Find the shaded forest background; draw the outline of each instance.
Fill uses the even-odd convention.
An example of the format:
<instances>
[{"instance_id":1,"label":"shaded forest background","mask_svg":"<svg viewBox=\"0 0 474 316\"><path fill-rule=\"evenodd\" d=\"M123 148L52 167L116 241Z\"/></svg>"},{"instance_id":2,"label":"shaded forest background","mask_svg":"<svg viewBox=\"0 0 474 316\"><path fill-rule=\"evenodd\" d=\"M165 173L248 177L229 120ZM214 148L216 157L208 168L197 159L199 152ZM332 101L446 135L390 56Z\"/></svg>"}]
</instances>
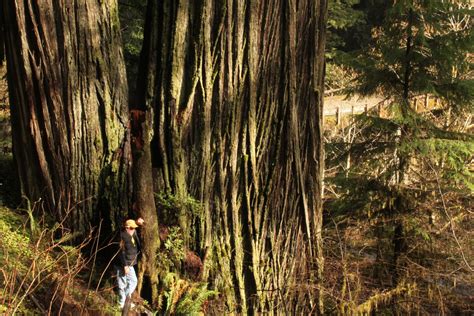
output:
<instances>
[{"instance_id":1,"label":"shaded forest background","mask_svg":"<svg viewBox=\"0 0 474 316\"><path fill-rule=\"evenodd\" d=\"M285 114L291 107L265 115L269 102L259 110L252 92L276 100L291 100L274 92L280 88L278 69L301 76L308 65L275 64L262 60L259 68L252 68L252 58L246 71L260 69L253 74L271 82L253 87L239 68L229 79L215 75L219 68L237 66L224 59L209 59L206 76L229 86L221 90L199 83L214 96L206 101L206 92L195 92L194 72L212 56L195 52L226 52L226 45L246 56L245 30L240 33L224 22L220 27L232 29L224 42L205 30L206 17L218 24L215 14L220 11L227 19L249 11L236 5L232 14L215 8L213 15L205 4L188 7L190 13L201 12L204 20L175 21L162 13L167 9L142 0L125 0L118 3L124 70L116 73L129 87L119 93L128 97L132 130L130 153L137 168L129 176L106 180L136 187L132 198L106 197L127 207L114 214L94 214L72 220L78 223L98 222L106 217L101 235L111 236L124 216L143 215L148 223L156 223L143 238L157 241L148 244L143 261L142 294L149 302L140 304L170 314L242 312L251 314L261 312L361 314L372 312L390 314L471 314L473 309L473 165L472 6L468 1L420 1L336 0L328 2L324 89L327 96L375 96L383 101L361 113L323 117L317 95L309 96L312 106L298 114L299 119L309 116L315 119L303 124L301 148L324 145L325 158L315 161L324 171L302 163L308 169L298 170L297 150L289 145L293 139L275 133L273 127L253 130L259 137L251 138L252 126L240 129L230 122L247 118L225 108L206 108L206 102L229 98L229 90L250 87L235 104L253 104L259 119L280 125L279 130L292 131ZM1 126L2 253L0 257L5 263L0 311L71 310L114 312L112 284L104 274L107 263L97 259L98 249L106 246L109 239L101 239L98 233L77 235L67 224L53 226L55 220L39 201L21 199L16 168L12 159L10 116L5 88L3 88ZM203 121L190 119L190 126L169 124L159 115L174 115L172 109L160 111L160 100L193 96L198 95L194 110L183 115L207 118ZM231 157L219 161L233 169L222 168L216 181L210 177L213 167L204 161L227 150L231 143L236 144L227 156L242 155L248 178L238 186ZM285 199L273 201L266 190L259 201L259 185L271 178L272 155L296 155L280 165L280 177L273 178L287 190ZM184 22L200 39L180 51L155 30L166 29L178 35ZM255 223L246 228L244 221L218 227L208 224L220 220L211 210L227 209L231 217L249 216ZM179 71L149 54L158 52L186 60ZM49 260L44 270L28 269L28 265L13 268L14 257L22 255L38 266ZM316 211L311 217L301 211L298 200L306 194ZM310 73L322 77L321 53L312 52L314 60ZM298 179L319 178L320 186L307 191ZM268 209L287 209L277 203L296 205L292 216ZM305 107L308 95L295 95L298 112ZM183 73L182 90L166 78ZM255 20L273 11L264 6L255 11ZM204 124L222 119L211 113L230 113L218 126ZM270 30L257 50L275 40ZM51 271L55 265L62 266L63 278ZM232 22L245 28L246 15ZM311 25L309 16L301 15L302 24ZM311 37L318 49L324 38ZM201 169L186 170L187 166L197 162ZM225 236L216 247L213 236ZM181 144L197 144L186 152ZM315 24L306 31L315 32L321 26ZM260 170L270 178L259 180ZM45 289L55 288L52 299ZM49 306L42 305L41 298L48 298ZM190 106L184 98L179 108ZM172 7L175 14L184 8ZM215 47L205 47L215 39ZM157 264L150 258L158 254ZM294 253L283 260L287 251ZM158 212L142 213L155 208ZM252 139L263 140L252 145Z\"/></svg>"}]
</instances>

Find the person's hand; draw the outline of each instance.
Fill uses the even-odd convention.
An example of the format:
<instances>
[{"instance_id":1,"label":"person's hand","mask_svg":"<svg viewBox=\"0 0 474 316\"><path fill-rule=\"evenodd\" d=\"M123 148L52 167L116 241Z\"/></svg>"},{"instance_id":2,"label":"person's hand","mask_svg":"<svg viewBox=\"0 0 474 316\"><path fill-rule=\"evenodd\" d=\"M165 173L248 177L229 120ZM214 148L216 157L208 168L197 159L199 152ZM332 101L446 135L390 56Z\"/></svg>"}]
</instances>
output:
<instances>
[{"instance_id":1,"label":"person's hand","mask_svg":"<svg viewBox=\"0 0 474 316\"><path fill-rule=\"evenodd\" d=\"M124 269L125 275L128 275L129 271L130 271L130 267L129 266L125 266Z\"/></svg>"},{"instance_id":2,"label":"person's hand","mask_svg":"<svg viewBox=\"0 0 474 316\"><path fill-rule=\"evenodd\" d=\"M142 219L141 217L137 219L136 222L137 224L141 226L142 224L143 226L144 222L143 217Z\"/></svg>"}]
</instances>

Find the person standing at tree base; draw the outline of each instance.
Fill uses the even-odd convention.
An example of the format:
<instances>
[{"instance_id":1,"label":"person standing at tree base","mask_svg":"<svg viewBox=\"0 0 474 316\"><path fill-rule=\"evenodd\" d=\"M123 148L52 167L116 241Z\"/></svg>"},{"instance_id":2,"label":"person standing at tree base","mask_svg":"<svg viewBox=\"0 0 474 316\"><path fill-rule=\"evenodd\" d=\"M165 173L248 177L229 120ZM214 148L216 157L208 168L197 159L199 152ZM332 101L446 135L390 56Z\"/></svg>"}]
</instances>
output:
<instances>
[{"instance_id":1,"label":"person standing at tree base","mask_svg":"<svg viewBox=\"0 0 474 316\"><path fill-rule=\"evenodd\" d=\"M120 233L120 249L118 255L118 261L115 268L117 279L119 306L123 310L127 298L131 298L132 293L135 291L138 282L136 272L134 267L137 263L141 248L139 237L136 232L136 228L143 224L144 222L143 218L138 218L136 221L132 219L127 220L124 225L124 229Z\"/></svg>"}]
</instances>

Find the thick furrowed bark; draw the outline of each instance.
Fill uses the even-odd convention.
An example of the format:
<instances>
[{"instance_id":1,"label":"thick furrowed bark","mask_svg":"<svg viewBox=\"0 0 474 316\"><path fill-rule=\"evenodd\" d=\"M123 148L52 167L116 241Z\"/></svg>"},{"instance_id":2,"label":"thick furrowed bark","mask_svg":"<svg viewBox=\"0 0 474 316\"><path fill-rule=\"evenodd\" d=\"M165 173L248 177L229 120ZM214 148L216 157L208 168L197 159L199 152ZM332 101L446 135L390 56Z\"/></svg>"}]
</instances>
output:
<instances>
[{"instance_id":1,"label":"thick furrowed bark","mask_svg":"<svg viewBox=\"0 0 474 316\"><path fill-rule=\"evenodd\" d=\"M115 1L77 1L73 3L54 0L38 1L7 1L2 3L5 23L9 89L11 93L11 106L14 155L17 161L23 194L31 200L43 199L48 209L60 220L67 218L68 226L76 231L82 232L89 229L90 223L98 223L99 219L104 219L106 230L114 229L113 224L119 222L128 204L128 197L130 149L128 135L127 87L120 43L119 28Z\"/></svg>"},{"instance_id":2,"label":"thick furrowed bark","mask_svg":"<svg viewBox=\"0 0 474 316\"><path fill-rule=\"evenodd\" d=\"M146 276L151 288L151 303L155 305L159 304L158 286L159 278L158 280L159 273L156 262L156 255L160 245L158 218L154 199L152 169L152 162L150 144L153 133L153 111L149 109L145 112L141 112L142 116L132 120L133 124L132 128L133 134L138 131L135 139L133 176L134 180L134 206L136 213L143 217L145 224L142 231L143 256L140 264L138 283L138 293L142 289L144 278ZM133 116L137 111L132 111Z\"/></svg>"},{"instance_id":3,"label":"thick furrowed bark","mask_svg":"<svg viewBox=\"0 0 474 316\"><path fill-rule=\"evenodd\" d=\"M311 290L320 280L322 268L321 235L322 138L321 133L322 88L326 1L275 1L260 1L162 1L156 10L160 22L158 33L164 34L157 43L161 61L156 68L156 135L159 145L158 165L161 169L163 189L182 196L190 194L203 202L205 208L198 228L200 244L193 245L190 236L186 237L190 245L207 254L204 273L225 296L229 308L243 313L262 312L312 312L322 310L318 291ZM190 214L181 214L180 224L186 234L192 235ZM305 279L308 286L295 287Z\"/></svg>"}]
</instances>

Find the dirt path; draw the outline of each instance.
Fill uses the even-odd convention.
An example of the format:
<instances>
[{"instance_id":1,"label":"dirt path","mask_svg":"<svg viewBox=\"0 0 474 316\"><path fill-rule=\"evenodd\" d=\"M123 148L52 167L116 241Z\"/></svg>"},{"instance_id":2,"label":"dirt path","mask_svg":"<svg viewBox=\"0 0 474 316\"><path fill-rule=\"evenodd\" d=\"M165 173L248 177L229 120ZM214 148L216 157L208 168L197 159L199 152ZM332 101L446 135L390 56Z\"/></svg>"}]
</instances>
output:
<instances>
[{"instance_id":1,"label":"dirt path","mask_svg":"<svg viewBox=\"0 0 474 316\"><path fill-rule=\"evenodd\" d=\"M337 96L330 96L324 98L324 116L329 116L336 115L337 109L339 107L340 114L350 114L353 110L355 114L364 112L365 108L369 109L375 106L383 100L383 98L378 96L374 97L360 98L356 96L347 99L343 96Z\"/></svg>"}]
</instances>

